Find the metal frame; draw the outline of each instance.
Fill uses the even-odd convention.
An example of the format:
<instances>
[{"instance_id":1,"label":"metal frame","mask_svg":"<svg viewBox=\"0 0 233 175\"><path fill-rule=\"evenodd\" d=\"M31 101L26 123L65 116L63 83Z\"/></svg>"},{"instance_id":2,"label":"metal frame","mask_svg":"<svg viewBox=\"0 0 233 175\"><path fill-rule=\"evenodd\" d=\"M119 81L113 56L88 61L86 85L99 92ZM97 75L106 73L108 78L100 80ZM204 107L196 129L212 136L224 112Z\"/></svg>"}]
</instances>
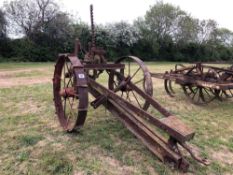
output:
<instances>
[{"instance_id":1,"label":"metal frame","mask_svg":"<svg viewBox=\"0 0 233 175\"><path fill-rule=\"evenodd\" d=\"M165 72L164 74L160 73L151 73L151 76L154 78L164 79L164 86L165 90L169 96L174 97L175 93L172 87L172 82L174 82L182 87L185 95L195 104L201 105L206 104L216 99L223 101L226 98L233 98L233 71L232 66L228 68L223 68L206 65L201 63L197 63L197 64L189 66L185 66L180 64L175 66L175 70L171 70L170 72Z\"/></svg>"},{"instance_id":2,"label":"metal frame","mask_svg":"<svg viewBox=\"0 0 233 175\"><path fill-rule=\"evenodd\" d=\"M96 47L95 40L95 34L93 18L93 8L91 4L90 10L91 10L92 37L92 42L88 52L86 52L84 58L80 59L77 56L81 50L81 43L76 39L74 54L60 54L55 67L53 82L55 108L60 123L64 130L70 132L76 131L83 126L87 115L88 101L88 92L96 98L89 104L95 109L102 105L104 106L115 116L153 153L162 161L171 162L177 168L187 172L189 164L179 147L182 147L196 160L201 163L207 165L209 161L200 158L192 152L191 148L187 144L194 136L194 131L183 123L181 120L168 111L152 97L153 91L153 87L150 72L144 63L138 58L134 56L128 56L119 58L115 63L109 64L105 58L103 49ZM108 87L106 87L96 81L104 71L109 75ZM133 82L133 78L140 70L142 73L141 86ZM146 111L150 107L159 112L164 117L161 119ZM138 64L138 68L134 73L130 72L130 63ZM164 138L155 128L161 129L164 133L168 135L168 139ZM130 100L129 93L132 93L135 98L135 101ZM136 95L142 99L143 106L139 102ZM126 98L117 93L127 93ZM125 60L129 60L128 64L123 63ZM128 75L125 69L128 67ZM65 101L69 101L68 107Z\"/></svg>"}]
</instances>

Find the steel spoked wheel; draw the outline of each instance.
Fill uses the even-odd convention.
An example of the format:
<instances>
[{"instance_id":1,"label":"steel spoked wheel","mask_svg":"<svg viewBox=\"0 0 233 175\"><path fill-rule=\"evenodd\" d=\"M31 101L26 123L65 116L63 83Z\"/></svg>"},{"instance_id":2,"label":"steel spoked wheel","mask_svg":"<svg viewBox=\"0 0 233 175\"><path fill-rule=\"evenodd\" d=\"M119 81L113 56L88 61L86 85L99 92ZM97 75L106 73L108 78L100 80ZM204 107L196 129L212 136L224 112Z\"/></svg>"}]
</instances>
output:
<instances>
[{"instance_id":1,"label":"steel spoked wheel","mask_svg":"<svg viewBox=\"0 0 233 175\"><path fill-rule=\"evenodd\" d=\"M109 89L113 90L117 88L126 77L130 78L130 82L137 86L139 88L146 93L151 96L153 95L153 89L151 76L148 69L144 63L139 58L132 56L128 56L120 58L115 62L125 64L125 68L118 71L111 71L109 75ZM142 109L147 110L150 104L135 91L132 89L127 85L122 87L119 91L115 92L124 99Z\"/></svg>"},{"instance_id":2,"label":"steel spoked wheel","mask_svg":"<svg viewBox=\"0 0 233 175\"><path fill-rule=\"evenodd\" d=\"M233 89L228 89L226 90L220 90L216 91L219 92L217 94L219 98L221 101L225 99L228 99L233 97Z\"/></svg>"},{"instance_id":3,"label":"steel spoked wheel","mask_svg":"<svg viewBox=\"0 0 233 175\"><path fill-rule=\"evenodd\" d=\"M66 56L59 56L59 57L55 66L54 77L53 82L54 98L56 113L58 117L59 121L61 125L66 131L71 132L77 129L84 124L87 112L86 110L80 110L80 106L84 107L87 103L83 99L87 98L87 92L80 89L76 86L77 82L77 78L73 70L72 66L73 64L71 60Z\"/></svg>"},{"instance_id":4,"label":"steel spoked wheel","mask_svg":"<svg viewBox=\"0 0 233 175\"><path fill-rule=\"evenodd\" d=\"M232 98L233 96L233 89L227 89L223 90L219 90L219 94L218 95L220 100L229 99L227 98ZM222 81L226 82L231 83L233 82L233 74L231 73L224 72L220 72ZM233 69L232 65L229 69L230 70L232 70Z\"/></svg>"},{"instance_id":5,"label":"steel spoked wheel","mask_svg":"<svg viewBox=\"0 0 233 175\"><path fill-rule=\"evenodd\" d=\"M215 93L212 89L207 87L203 87L188 85L183 85L182 88L186 96L195 104L199 105L206 104L210 102L216 98L216 94Z\"/></svg>"}]
</instances>

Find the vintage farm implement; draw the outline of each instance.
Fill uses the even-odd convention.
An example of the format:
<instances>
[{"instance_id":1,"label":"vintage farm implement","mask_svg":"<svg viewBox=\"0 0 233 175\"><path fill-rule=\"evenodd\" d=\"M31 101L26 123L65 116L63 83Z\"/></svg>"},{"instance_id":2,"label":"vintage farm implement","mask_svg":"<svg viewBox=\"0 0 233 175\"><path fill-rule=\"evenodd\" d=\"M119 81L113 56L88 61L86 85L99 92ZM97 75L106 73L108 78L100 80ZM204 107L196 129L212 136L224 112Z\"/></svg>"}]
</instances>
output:
<instances>
[{"instance_id":1,"label":"vintage farm implement","mask_svg":"<svg viewBox=\"0 0 233 175\"><path fill-rule=\"evenodd\" d=\"M170 72L165 72L164 74L158 73L151 73L151 77L157 78L164 79L164 86L165 90L169 96L173 97L175 93L172 83L174 82L180 85L185 95L195 104L199 105L208 103L215 99L221 100L221 101L227 98L233 98L233 66L227 68L223 68L206 65L201 63L198 63L190 66L185 66L181 64L177 64L175 67L175 70L171 70Z\"/></svg>"},{"instance_id":2,"label":"vintage farm implement","mask_svg":"<svg viewBox=\"0 0 233 175\"><path fill-rule=\"evenodd\" d=\"M66 132L71 132L77 130L82 127L86 119L88 107L88 92L95 98L90 104L93 108L97 108L102 105L121 121L136 137L142 141L145 146L161 160L172 163L176 168L186 171L190 165L182 152L186 150L194 159L203 164L207 164L206 159L202 159L193 153L187 142L194 138L194 131L187 126L178 118L159 104L152 96L153 90L151 75L145 64L139 58L132 56L127 56L119 58L113 63L107 63L105 56L105 52L102 48L96 47L95 36L95 32L93 18L93 8L91 5L91 19L92 41L89 45L88 52L85 52L83 58L79 57L80 53L84 52L78 39L76 41L74 53L68 54L59 54L55 67L53 82L53 88L55 108L60 124ZM155 110L163 116L163 118L156 117L155 115L147 111L149 107ZM108 83L104 84L100 77L107 78ZM161 132L164 133L162 137Z\"/></svg>"}]
</instances>

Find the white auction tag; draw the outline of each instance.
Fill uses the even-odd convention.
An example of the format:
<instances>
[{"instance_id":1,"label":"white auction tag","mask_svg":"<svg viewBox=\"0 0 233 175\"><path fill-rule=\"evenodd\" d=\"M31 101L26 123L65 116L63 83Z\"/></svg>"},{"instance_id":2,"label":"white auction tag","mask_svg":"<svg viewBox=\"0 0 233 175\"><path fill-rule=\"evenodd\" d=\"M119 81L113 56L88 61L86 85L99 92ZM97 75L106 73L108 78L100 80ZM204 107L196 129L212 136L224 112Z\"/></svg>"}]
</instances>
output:
<instances>
[{"instance_id":1,"label":"white auction tag","mask_svg":"<svg viewBox=\"0 0 233 175\"><path fill-rule=\"evenodd\" d=\"M85 77L85 75L83 74L78 74L78 76L80 79L84 79Z\"/></svg>"}]
</instances>

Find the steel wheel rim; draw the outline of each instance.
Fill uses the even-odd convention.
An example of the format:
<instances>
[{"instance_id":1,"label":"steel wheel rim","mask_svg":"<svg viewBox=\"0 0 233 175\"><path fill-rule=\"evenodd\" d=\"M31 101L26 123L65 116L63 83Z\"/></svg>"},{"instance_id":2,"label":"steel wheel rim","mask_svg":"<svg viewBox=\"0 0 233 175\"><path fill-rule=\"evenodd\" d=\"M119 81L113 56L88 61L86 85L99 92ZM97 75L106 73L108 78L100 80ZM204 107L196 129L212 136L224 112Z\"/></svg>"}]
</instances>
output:
<instances>
[{"instance_id":1,"label":"steel wheel rim","mask_svg":"<svg viewBox=\"0 0 233 175\"><path fill-rule=\"evenodd\" d=\"M149 95L153 95L152 79L148 69L144 63L138 58L133 56L125 56L127 57L122 57L118 59L115 63L117 63L128 62L125 65L124 74L122 69L120 72L124 75L125 79L129 74L132 79L130 81L139 87L142 87L139 89L141 89ZM142 109L146 110L148 109L150 104L144 99L143 101L142 99L135 91L131 90L127 91L127 90L124 92L120 92L123 94L119 94L121 97L129 101L129 102L133 102L134 104ZM117 75L112 72L110 72L109 77L109 89L113 90L117 85L116 83ZM134 63L134 66L136 63L136 69L132 69L131 67ZM142 74L140 75L144 76L139 78L136 76ZM130 62L127 61L129 60Z\"/></svg>"},{"instance_id":2,"label":"steel wheel rim","mask_svg":"<svg viewBox=\"0 0 233 175\"><path fill-rule=\"evenodd\" d=\"M84 110L80 111L78 107L83 106L83 100L78 100L85 98L87 91L85 94L85 92L78 94L79 90L79 89L76 85L76 79L77 79L73 71L72 64L72 60L70 60L68 56L63 55L58 57L58 59L55 66L54 76L53 80L53 84L54 100L56 113L60 124L63 128L65 131L70 132L74 131L84 124L87 112L88 111ZM71 97L63 97L59 94L64 87L73 88L75 92L75 96ZM63 76L66 74L71 77L66 78ZM69 61L69 65L67 64Z\"/></svg>"}]
</instances>

